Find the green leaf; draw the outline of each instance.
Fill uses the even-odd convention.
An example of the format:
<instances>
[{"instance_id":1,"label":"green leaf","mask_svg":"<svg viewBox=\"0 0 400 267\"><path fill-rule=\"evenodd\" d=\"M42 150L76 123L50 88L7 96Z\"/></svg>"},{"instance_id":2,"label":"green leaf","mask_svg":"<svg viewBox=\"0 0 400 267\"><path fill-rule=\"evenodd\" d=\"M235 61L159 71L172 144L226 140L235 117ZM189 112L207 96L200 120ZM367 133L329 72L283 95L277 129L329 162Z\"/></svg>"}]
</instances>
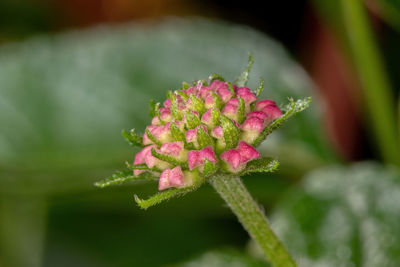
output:
<instances>
[{"instance_id":1,"label":"green leaf","mask_svg":"<svg viewBox=\"0 0 400 267\"><path fill-rule=\"evenodd\" d=\"M226 150L229 149L236 147L238 143L239 139L240 131L237 127L232 121L232 120L225 116L221 114L220 116L220 120L221 126L223 130L225 143L226 143Z\"/></svg>"},{"instance_id":2,"label":"green leaf","mask_svg":"<svg viewBox=\"0 0 400 267\"><path fill-rule=\"evenodd\" d=\"M151 150L152 156L156 157L158 159L166 162L171 164L175 166L181 166L183 170L184 169L188 169L188 167L187 162L181 162L172 157L171 156L158 153L153 147Z\"/></svg>"},{"instance_id":3,"label":"green leaf","mask_svg":"<svg viewBox=\"0 0 400 267\"><path fill-rule=\"evenodd\" d=\"M311 97L307 97L307 98L297 100L296 103L293 99L289 99L290 102L286 108L285 107L286 112L280 117L273 121L270 125L265 128L258 138L254 141L253 146L257 146L263 142L269 134L270 134L275 130L281 127L289 118L298 113L306 109L309 105L311 101Z\"/></svg>"},{"instance_id":4,"label":"green leaf","mask_svg":"<svg viewBox=\"0 0 400 267\"><path fill-rule=\"evenodd\" d=\"M185 114L185 117L187 126L189 129L193 129L197 127L201 122L199 118L196 115L189 111L188 110Z\"/></svg>"},{"instance_id":5,"label":"green leaf","mask_svg":"<svg viewBox=\"0 0 400 267\"><path fill-rule=\"evenodd\" d=\"M135 200L138 205L143 209L146 209L150 207L158 204L162 202L170 199L175 197L182 196L192 191L196 190L199 186L200 185L195 185L193 186L186 187L182 188L179 188L169 189L165 191L159 192L153 196L148 199L145 200L141 199L136 195L134 195Z\"/></svg>"},{"instance_id":6,"label":"green leaf","mask_svg":"<svg viewBox=\"0 0 400 267\"><path fill-rule=\"evenodd\" d=\"M184 141L186 144L186 140L185 135L178 127L175 122L171 122L170 125L170 129L172 137L173 137L174 141Z\"/></svg>"},{"instance_id":7,"label":"green leaf","mask_svg":"<svg viewBox=\"0 0 400 267\"><path fill-rule=\"evenodd\" d=\"M150 117L152 118L156 116L160 117L159 107L160 103L155 102L154 100L150 100L149 102L150 110Z\"/></svg>"},{"instance_id":8,"label":"green leaf","mask_svg":"<svg viewBox=\"0 0 400 267\"><path fill-rule=\"evenodd\" d=\"M123 171L118 171L108 178L97 182L94 185L97 187L104 188L113 185L125 183L131 181L154 181L154 178L155 179L153 175L147 172L143 173L138 176L133 175L133 174L132 170L121 170Z\"/></svg>"},{"instance_id":9,"label":"green leaf","mask_svg":"<svg viewBox=\"0 0 400 267\"><path fill-rule=\"evenodd\" d=\"M159 147L163 144L156 138L155 138L149 130L150 129L146 128L146 133L148 138Z\"/></svg>"},{"instance_id":10,"label":"green leaf","mask_svg":"<svg viewBox=\"0 0 400 267\"><path fill-rule=\"evenodd\" d=\"M278 169L279 163L277 160L268 157L264 157L262 158L256 159L251 161L247 163L246 168L240 175L244 175L252 173L261 172L272 172Z\"/></svg>"},{"instance_id":11,"label":"green leaf","mask_svg":"<svg viewBox=\"0 0 400 267\"><path fill-rule=\"evenodd\" d=\"M206 158L205 159L203 175L204 177L208 177L214 174L218 169L218 168L217 164L213 163Z\"/></svg>"},{"instance_id":12,"label":"green leaf","mask_svg":"<svg viewBox=\"0 0 400 267\"><path fill-rule=\"evenodd\" d=\"M220 117L221 113L219 109L215 108L214 107L211 111L211 115L212 125L218 125L220 121Z\"/></svg>"},{"instance_id":13,"label":"green leaf","mask_svg":"<svg viewBox=\"0 0 400 267\"><path fill-rule=\"evenodd\" d=\"M187 94L180 90L176 91L176 93L180 95L185 101L188 100L189 96Z\"/></svg>"},{"instance_id":14,"label":"green leaf","mask_svg":"<svg viewBox=\"0 0 400 267\"><path fill-rule=\"evenodd\" d=\"M212 81L217 80L221 81L225 81L225 79L221 76L218 74L214 73L210 75L208 79L210 83L210 85Z\"/></svg>"},{"instance_id":15,"label":"green leaf","mask_svg":"<svg viewBox=\"0 0 400 267\"><path fill-rule=\"evenodd\" d=\"M126 165L128 169L135 170L144 170L148 171L159 172L161 173L163 171L159 169L154 167L155 168L149 168L146 164L142 163L144 164L130 164L130 163L126 161L125 164Z\"/></svg>"},{"instance_id":16,"label":"green leaf","mask_svg":"<svg viewBox=\"0 0 400 267\"><path fill-rule=\"evenodd\" d=\"M199 149L201 149L208 146L213 146L214 148L214 139L202 128L204 127L198 127L197 132L197 140L199 145Z\"/></svg>"},{"instance_id":17,"label":"green leaf","mask_svg":"<svg viewBox=\"0 0 400 267\"><path fill-rule=\"evenodd\" d=\"M222 108L224 104L220 97L214 92L211 92L211 94L213 98L215 105L215 107L219 108L217 109L222 109Z\"/></svg>"},{"instance_id":18,"label":"green leaf","mask_svg":"<svg viewBox=\"0 0 400 267\"><path fill-rule=\"evenodd\" d=\"M228 86L228 88L231 92L233 95L234 97L235 95L235 91L233 86L231 82L227 82Z\"/></svg>"},{"instance_id":19,"label":"green leaf","mask_svg":"<svg viewBox=\"0 0 400 267\"><path fill-rule=\"evenodd\" d=\"M241 87L246 86L249 79L249 75L253 64L254 62L253 54L251 53L249 53L248 65L247 66L245 69L236 80L235 83L238 87Z\"/></svg>"},{"instance_id":20,"label":"green leaf","mask_svg":"<svg viewBox=\"0 0 400 267\"><path fill-rule=\"evenodd\" d=\"M243 98L239 97L238 96L239 101L238 116L238 123L241 124L242 124L245 119L246 116L245 111L245 104Z\"/></svg>"},{"instance_id":21,"label":"green leaf","mask_svg":"<svg viewBox=\"0 0 400 267\"><path fill-rule=\"evenodd\" d=\"M126 130L122 130L121 135L127 140L130 145L134 146L143 147L143 137L140 135L136 133L134 129L131 129L128 133Z\"/></svg>"},{"instance_id":22,"label":"green leaf","mask_svg":"<svg viewBox=\"0 0 400 267\"><path fill-rule=\"evenodd\" d=\"M200 114L200 116L206 112L207 110L204 105L203 101L198 98L198 97L193 94L191 94L190 97L191 103L196 111Z\"/></svg>"},{"instance_id":23,"label":"green leaf","mask_svg":"<svg viewBox=\"0 0 400 267\"><path fill-rule=\"evenodd\" d=\"M190 84L186 82L182 82L182 88L186 90L187 89L191 87L191 85Z\"/></svg>"},{"instance_id":24,"label":"green leaf","mask_svg":"<svg viewBox=\"0 0 400 267\"><path fill-rule=\"evenodd\" d=\"M262 77L260 80L260 83L256 91L256 94L257 98L260 96L264 88L264 80Z\"/></svg>"},{"instance_id":25,"label":"green leaf","mask_svg":"<svg viewBox=\"0 0 400 267\"><path fill-rule=\"evenodd\" d=\"M336 165L323 167L313 171L301 180L302 182L284 195L271 217L272 224L277 234L296 258L308 263L307 266L317 266L322 262L327 266L400 266L400 209L398 204L400 197L400 170L391 166L387 166L374 162L362 162L348 166Z\"/></svg>"}]
</instances>

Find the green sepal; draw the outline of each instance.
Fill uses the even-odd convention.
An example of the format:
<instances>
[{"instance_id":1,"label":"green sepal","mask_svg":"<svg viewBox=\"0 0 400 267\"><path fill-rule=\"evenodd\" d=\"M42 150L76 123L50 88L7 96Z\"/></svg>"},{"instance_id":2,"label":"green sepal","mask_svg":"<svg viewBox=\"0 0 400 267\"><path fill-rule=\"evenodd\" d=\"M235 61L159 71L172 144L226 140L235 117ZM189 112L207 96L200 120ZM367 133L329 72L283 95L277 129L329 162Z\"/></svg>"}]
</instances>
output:
<instances>
[{"instance_id":1,"label":"green sepal","mask_svg":"<svg viewBox=\"0 0 400 267\"><path fill-rule=\"evenodd\" d=\"M179 120L183 119L182 118L182 113L179 111L178 106L178 102L177 98L175 94L174 93L171 97L171 113L174 118L174 119Z\"/></svg>"},{"instance_id":2,"label":"green sepal","mask_svg":"<svg viewBox=\"0 0 400 267\"><path fill-rule=\"evenodd\" d=\"M146 133L148 138L154 143L158 146L161 146L162 144L161 142L154 137L151 133L147 127L146 129Z\"/></svg>"},{"instance_id":3,"label":"green sepal","mask_svg":"<svg viewBox=\"0 0 400 267\"><path fill-rule=\"evenodd\" d=\"M233 95L234 98L236 96L234 88L231 82L227 82L228 88L231 92Z\"/></svg>"},{"instance_id":4,"label":"green sepal","mask_svg":"<svg viewBox=\"0 0 400 267\"><path fill-rule=\"evenodd\" d=\"M203 86L207 86L208 84L206 80L195 80L197 81L193 81L192 84L193 86L197 86L199 85Z\"/></svg>"},{"instance_id":5,"label":"green sepal","mask_svg":"<svg viewBox=\"0 0 400 267\"><path fill-rule=\"evenodd\" d=\"M206 112L207 111L204 105L203 101L193 94L190 95L191 105L193 106L194 110L198 112L200 115L200 116Z\"/></svg>"},{"instance_id":6,"label":"green sepal","mask_svg":"<svg viewBox=\"0 0 400 267\"><path fill-rule=\"evenodd\" d=\"M145 163L141 164L130 164L130 163L126 161L125 164L128 169L135 170L143 170L148 171L161 172L163 171L155 167L153 168L149 168Z\"/></svg>"},{"instance_id":7,"label":"green sepal","mask_svg":"<svg viewBox=\"0 0 400 267\"><path fill-rule=\"evenodd\" d=\"M215 104L215 108L216 106L219 110L220 109L222 108L224 103L223 102L221 98L214 92L211 92L211 97L212 95Z\"/></svg>"},{"instance_id":8,"label":"green sepal","mask_svg":"<svg viewBox=\"0 0 400 267\"><path fill-rule=\"evenodd\" d=\"M225 116L221 114L220 116L220 120L221 126L223 130L225 143L226 143L226 150L236 147L238 143L239 139L240 131L236 125L232 122L232 120Z\"/></svg>"},{"instance_id":9,"label":"green sepal","mask_svg":"<svg viewBox=\"0 0 400 267\"><path fill-rule=\"evenodd\" d=\"M155 100L150 100L149 103L150 108L150 112L149 113L151 118L155 117L156 115L160 120L161 122L159 109L160 103L153 101Z\"/></svg>"},{"instance_id":10,"label":"green sepal","mask_svg":"<svg viewBox=\"0 0 400 267\"><path fill-rule=\"evenodd\" d=\"M186 162L181 162L175 159L175 158L168 155L158 153L153 147L151 150L151 152L152 156L156 157L158 159L166 162L171 164L175 166L181 166L183 170L184 169L188 169L188 163Z\"/></svg>"},{"instance_id":11,"label":"green sepal","mask_svg":"<svg viewBox=\"0 0 400 267\"><path fill-rule=\"evenodd\" d=\"M143 137L140 135L136 133L135 133L134 129L131 129L128 133L126 130L122 130L121 133L122 136L126 139L129 144L133 146L144 147L143 142Z\"/></svg>"},{"instance_id":12,"label":"green sepal","mask_svg":"<svg viewBox=\"0 0 400 267\"><path fill-rule=\"evenodd\" d=\"M191 87L191 85L190 84L186 82L182 82L182 88L185 90Z\"/></svg>"},{"instance_id":13,"label":"green sepal","mask_svg":"<svg viewBox=\"0 0 400 267\"><path fill-rule=\"evenodd\" d=\"M210 75L208 79L210 83L215 80L224 81L226 80L221 76L218 74L214 73Z\"/></svg>"},{"instance_id":14,"label":"green sepal","mask_svg":"<svg viewBox=\"0 0 400 267\"><path fill-rule=\"evenodd\" d=\"M189 97L186 93L180 90L176 91L177 95L178 94L186 101Z\"/></svg>"},{"instance_id":15,"label":"green sepal","mask_svg":"<svg viewBox=\"0 0 400 267\"><path fill-rule=\"evenodd\" d=\"M96 181L94 185L97 187L104 188L112 185L126 183L124 182L135 181L153 181L156 179L151 173L147 172L145 172L137 176L133 175L133 174L132 170L121 170L123 171L118 171L108 178L97 182Z\"/></svg>"},{"instance_id":16,"label":"green sepal","mask_svg":"<svg viewBox=\"0 0 400 267\"><path fill-rule=\"evenodd\" d=\"M199 147L199 149L202 149L208 146L210 146L214 147L214 139L202 128L204 127L198 127L197 132L197 140Z\"/></svg>"},{"instance_id":17,"label":"green sepal","mask_svg":"<svg viewBox=\"0 0 400 267\"><path fill-rule=\"evenodd\" d=\"M238 97L239 101L238 114L238 123L241 124L242 124L246 117L245 110L245 103L243 99L244 98Z\"/></svg>"},{"instance_id":18,"label":"green sepal","mask_svg":"<svg viewBox=\"0 0 400 267\"><path fill-rule=\"evenodd\" d=\"M220 120L221 113L219 109L213 108L212 107L211 114L211 121L213 126L215 126L219 124Z\"/></svg>"},{"instance_id":19,"label":"green sepal","mask_svg":"<svg viewBox=\"0 0 400 267\"><path fill-rule=\"evenodd\" d=\"M206 158L205 157L204 163L204 167L203 174L201 174L205 177L208 177L214 174L218 169L218 165L214 163L213 163Z\"/></svg>"},{"instance_id":20,"label":"green sepal","mask_svg":"<svg viewBox=\"0 0 400 267\"><path fill-rule=\"evenodd\" d=\"M257 97L258 98L262 92L264 88L264 84L265 82L263 78L261 78L260 81L260 83L255 93Z\"/></svg>"},{"instance_id":21,"label":"green sepal","mask_svg":"<svg viewBox=\"0 0 400 267\"><path fill-rule=\"evenodd\" d=\"M135 200L138 205L143 209L146 209L150 207L158 204L166 200L168 200L174 197L181 196L182 196L197 189L201 184L201 183L190 186L181 188L178 188L170 189L160 192L159 192L154 195L148 199L145 200L141 199L136 195L134 195Z\"/></svg>"},{"instance_id":22,"label":"green sepal","mask_svg":"<svg viewBox=\"0 0 400 267\"><path fill-rule=\"evenodd\" d=\"M249 53L249 56L248 63L245 69L239 76L236 80L235 83L238 87L241 87L246 86L249 79L249 75L253 64L254 62L253 54L251 53Z\"/></svg>"},{"instance_id":23,"label":"green sepal","mask_svg":"<svg viewBox=\"0 0 400 267\"><path fill-rule=\"evenodd\" d=\"M185 134L179 129L175 122L171 122L170 125L170 131L172 136L174 140L175 141L182 141L186 142Z\"/></svg>"},{"instance_id":24,"label":"green sepal","mask_svg":"<svg viewBox=\"0 0 400 267\"><path fill-rule=\"evenodd\" d=\"M270 134L275 130L281 127L289 118L298 113L306 109L309 105L311 101L311 97L306 97L306 98L295 101L291 98L289 99L290 103L283 109L287 111L282 115L282 116L273 121L270 125L265 128L253 143L252 145L256 147L257 146L263 142L269 134Z\"/></svg>"},{"instance_id":25,"label":"green sepal","mask_svg":"<svg viewBox=\"0 0 400 267\"><path fill-rule=\"evenodd\" d=\"M188 110L185 114L185 119L187 126L189 129L193 129L198 126L201 122L199 118L196 115L189 111Z\"/></svg>"},{"instance_id":26,"label":"green sepal","mask_svg":"<svg viewBox=\"0 0 400 267\"><path fill-rule=\"evenodd\" d=\"M279 163L277 160L271 158L265 157L262 158L256 159L251 161L247 163L245 170L240 173L240 175L244 175L252 173L261 172L272 172L278 169Z\"/></svg>"}]
</instances>

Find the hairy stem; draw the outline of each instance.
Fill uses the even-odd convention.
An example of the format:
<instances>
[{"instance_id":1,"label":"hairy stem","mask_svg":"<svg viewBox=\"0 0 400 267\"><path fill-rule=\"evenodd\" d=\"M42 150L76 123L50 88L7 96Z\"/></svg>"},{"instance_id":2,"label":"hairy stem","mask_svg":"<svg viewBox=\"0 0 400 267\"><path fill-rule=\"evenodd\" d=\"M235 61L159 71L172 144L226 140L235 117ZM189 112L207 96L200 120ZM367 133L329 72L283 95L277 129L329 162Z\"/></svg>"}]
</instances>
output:
<instances>
[{"instance_id":1,"label":"hairy stem","mask_svg":"<svg viewBox=\"0 0 400 267\"><path fill-rule=\"evenodd\" d=\"M238 218L241 223L250 235L259 245L265 254L268 260L276 267L287 267L296 266L296 264L286 249L279 240L272 230L265 215L258 205L251 196L238 176L218 175L210 179L210 182L215 189L226 202Z\"/></svg>"}]
</instances>

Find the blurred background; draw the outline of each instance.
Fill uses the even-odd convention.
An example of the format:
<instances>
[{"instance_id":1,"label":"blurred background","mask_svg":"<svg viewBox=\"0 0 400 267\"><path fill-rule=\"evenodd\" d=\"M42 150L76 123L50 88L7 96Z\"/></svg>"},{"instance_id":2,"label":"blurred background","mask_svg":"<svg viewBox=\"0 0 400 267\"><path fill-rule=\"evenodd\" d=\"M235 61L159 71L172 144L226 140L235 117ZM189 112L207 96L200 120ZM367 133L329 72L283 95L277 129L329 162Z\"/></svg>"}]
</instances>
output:
<instances>
[{"instance_id":1,"label":"blurred background","mask_svg":"<svg viewBox=\"0 0 400 267\"><path fill-rule=\"evenodd\" d=\"M253 51L255 62L248 86L255 88L262 76L266 85L262 97L273 99L283 106L289 98L313 97L312 106L269 137L260 149L263 155L277 157L281 163L280 170L274 174L245 176L244 182L254 196L264 207L276 231L302 266L400 266L400 175L397 167L400 163L398 123L398 90L400 83L400 2L396 0L325 0L271 1L264 5L258 1L141 0L0 0L0 267L76 266L268 266L236 219L208 184L195 192L144 211L134 204L133 194L146 198L156 192L156 185L143 183L102 189L94 188L93 183L124 167L124 160L133 160L137 149L130 147L120 136L121 129L135 128L142 132L149 121L148 100L164 101L167 90L180 88L182 81L190 82L216 72L231 81L245 68L249 51Z\"/></svg>"}]
</instances>

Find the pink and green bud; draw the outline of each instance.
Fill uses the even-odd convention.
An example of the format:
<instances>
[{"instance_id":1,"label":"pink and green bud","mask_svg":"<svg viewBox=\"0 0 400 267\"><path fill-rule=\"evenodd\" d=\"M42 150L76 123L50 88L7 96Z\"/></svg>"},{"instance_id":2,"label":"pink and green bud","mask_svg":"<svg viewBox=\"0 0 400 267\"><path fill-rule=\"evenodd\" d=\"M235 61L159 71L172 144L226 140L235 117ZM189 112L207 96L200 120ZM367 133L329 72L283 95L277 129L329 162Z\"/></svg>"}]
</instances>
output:
<instances>
[{"instance_id":1,"label":"pink and green bud","mask_svg":"<svg viewBox=\"0 0 400 267\"><path fill-rule=\"evenodd\" d=\"M199 147L198 137L197 132L198 134L198 129L201 127L207 133L208 131L206 126L204 125L199 125L195 127L197 128L187 130L186 133L186 142L188 143L192 143L197 150Z\"/></svg>"},{"instance_id":2,"label":"pink and green bud","mask_svg":"<svg viewBox=\"0 0 400 267\"><path fill-rule=\"evenodd\" d=\"M253 147L249 145L245 142L244 141L240 141L237 147L226 151L220 155L221 160L225 163L225 169L230 172L235 173L241 172L245 169L246 165L247 162L260 157L260 155L258 151Z\"/></svg>"},{"instance_id":3,"label":"pink and green bud","mask_svg":"<svg viewBox=\"0 0 400 267\"><path fill-rule=\"evenodd\" d=\"M178 166L172 169L166 169L161 173L159 181L159 187L158 185L159 190L163 190L172 187L181 187L185 186L184 177L184 175L182 171L180 166Z\"/></svg>"},{"instance_id":4,"label":"pink and green bud","mask_svg":"<svg viewBox=\"0 0 400 267\"><path fill-rule=\"evenodd\" d=\"M169 122L173 120L173 117L171 113L170 109L166 108L160 108L159 111L159 116L155 116L152 120L152 125L156 125L158 126L163 124L167 122Z\"/></svg>"},{"instance_id":5,"label":"pink and green bud","mask_svg":"<svg viewBox=\"0 0 400 267\"><path fill-rule=\"evenodd\" d=\"M215 126L211 131L211 136L217 140L216 143L216 149L217 153L220 152L224 151L226 147L226 142L225 142L223 130L221 126Z\"/></svg>"},{"instance_id":6,"label":"pink and green bud","mask_svg":"<svg viewBox=\"0 0 400 267\"><path fill-rule=\"evenodd\" d=\"M143 137L143 144L145 145L169 142L173 141L173 139L170 130L170 123L165 123L167 124L159 126L155 126L153 125L147 126L145 133ZM148 131L149 132L151 136L148 135Z\"/></svg>"},{"instance_id":7,"label":"pink and green bud","mask_svg":"<svg viewBox=\"0 0 400 267\"><path fill-rule=\"evenodd\" d=\"M279 107L278 107L275 105L269 105L271 106L267 106L262 109L262 112L267 115L267 117L266 122L268 123L282 116L282 112Z\"/></svg>"},{"instance_id":8,"label":"pink and green bud","mask_svg":"<svg viewBox=\"0 0 400 267\"><path fill-rule=\"evenodd\" d=\"M159 151L160 154L163 154L168 155L177 160L177 161L184 162L187 160L187 155L188 151L185 149L184 148L184 142L180 141L178 141L176 142L164 143L161 147Z\"/></svg>"},{"instance_id":9,"label":"pink and green bud","mask_svg":"<svg viewBox=\"0 0 400 267\"><path fill-rule=\"evenodd\" d=\"M241 127L242 132L241 136L241 140L243 140L248 143L253 143L264 129L264 120L254 116L254 117L247 118Z\"/></svg>"},{"instance_id":10,"label":"pink and green bud","mask_svg":"<svg viewBox=\"0 0 400 267\"><path fill-rule=\"evenodd\" d=\"M268 100L262 100L257 102L254 109L256 111L262 111L262 109L268 106L276 106L276 103L274 101L270 100L266 99Z\"/></svg>"},{"instance_id":11,"label":"pink and green bud","mask_svg":"<svg viewBox=\"0 0 400 267\"><path fill-rule=\"evenodd\" d=\"M200 172L203 172L205 161L205 159L207 159L212 163L216 163L217 159L212 147L213 146L210 146L206 147L201 150L193 150L189 151L188 156L188 161L189 169L192 170L198 167Z\"/></svg>"},{"instance_id":12,"label":"pink and green bud","mask_svg":"<svg viewBox=\"0 0 400 267\"><path fill-rule=\"evenodd\" d=\"M224 107L222 111L222 114L231 119L237 122L239 118L239 105L240 103L238 99L236 98L229 100Z\"/></svg>"}]
</instances>

